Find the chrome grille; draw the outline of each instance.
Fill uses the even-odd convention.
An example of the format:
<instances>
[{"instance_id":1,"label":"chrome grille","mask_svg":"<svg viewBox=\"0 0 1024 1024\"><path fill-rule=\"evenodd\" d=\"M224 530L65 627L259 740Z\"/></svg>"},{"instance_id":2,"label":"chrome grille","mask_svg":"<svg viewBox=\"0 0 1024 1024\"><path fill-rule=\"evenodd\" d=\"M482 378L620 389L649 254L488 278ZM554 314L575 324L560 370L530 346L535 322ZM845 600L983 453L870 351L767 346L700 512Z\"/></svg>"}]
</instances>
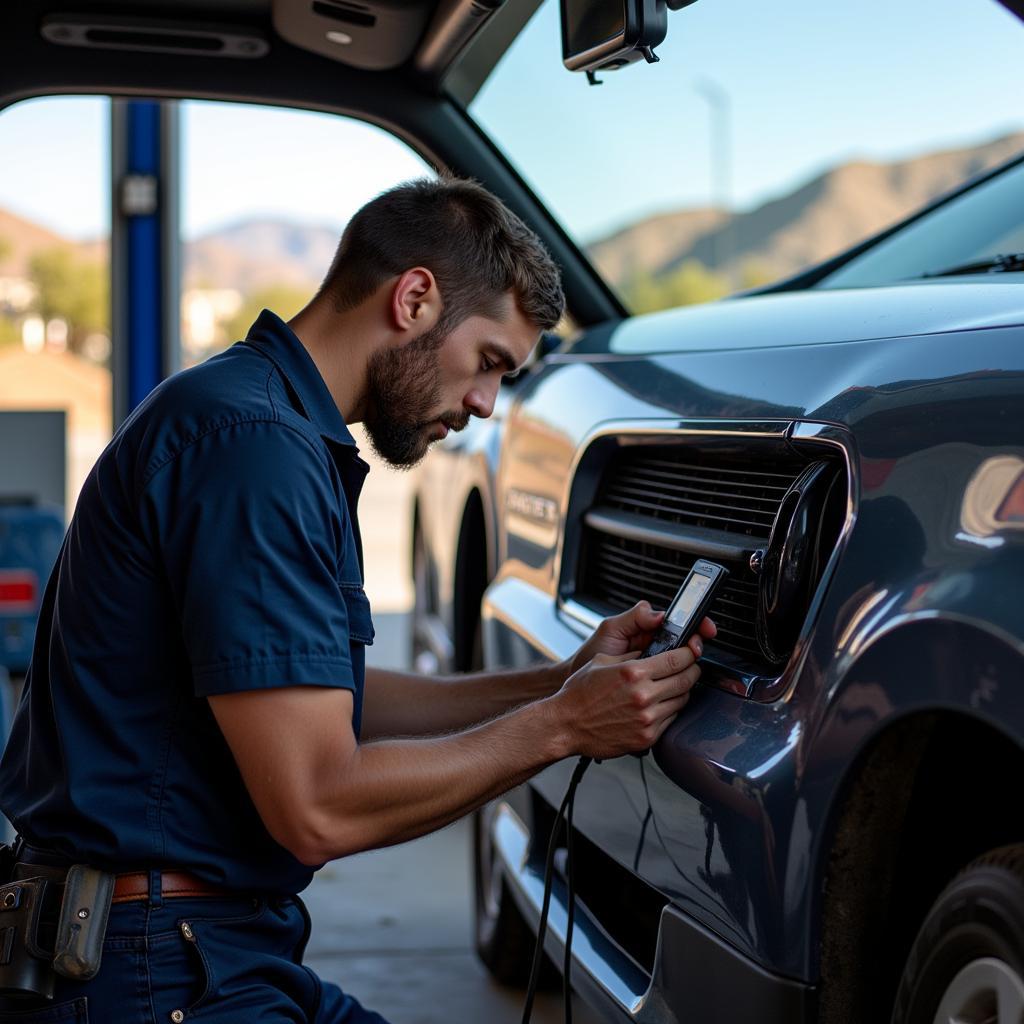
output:
<instances>
[{"instance_id":1,"label":"chrome grille","mask_svg":"<svg viewBox=\"0 0 1024 1024\"><path fill-rule=\"evenodd\" d=\"M603 506L654 519L767 539L778 508L785 494L806 463L798 458L764 458L754 455L717 457L692 450L673 451L659 446L643 452L631 447L620 452L605 476L596 502Z\"/></svg>"}]
</instances>

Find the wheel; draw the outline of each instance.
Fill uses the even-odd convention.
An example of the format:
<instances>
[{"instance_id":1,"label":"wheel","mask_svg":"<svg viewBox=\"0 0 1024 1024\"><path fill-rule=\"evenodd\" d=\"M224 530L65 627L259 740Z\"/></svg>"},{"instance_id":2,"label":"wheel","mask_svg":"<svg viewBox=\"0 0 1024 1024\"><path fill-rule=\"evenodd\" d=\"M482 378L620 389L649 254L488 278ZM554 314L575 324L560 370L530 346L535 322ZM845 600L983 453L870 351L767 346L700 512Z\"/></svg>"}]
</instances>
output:
<instances>
[{"instance_id":1,"label":"wheel","mask_svg":"<svg viewBox=\"0 0 1024 1024\"><path fill-rule=\"evenodd\" d=\"M892 1024L1020 1024L1024 1019L1024 844L997 848L974 861L946 888L931 909L913 945L899 986Z\"/></svg>"},{"instance_id":2,"label":"wheel","mask_svg":"<svg viewBox=\"0 0 1024 1024\"><path fill-rule=\"evenodd\" d=\"M478 956L493 977L506 986L525 988L529 980L536 939L514 901L490 841L490 824L494 809L488 805L475 813L473 827L474 893L475 915L475 943ZM545 955L538 986L544 989L552 989L560 983L560 974Z\"/></svg>"}]
</instances>

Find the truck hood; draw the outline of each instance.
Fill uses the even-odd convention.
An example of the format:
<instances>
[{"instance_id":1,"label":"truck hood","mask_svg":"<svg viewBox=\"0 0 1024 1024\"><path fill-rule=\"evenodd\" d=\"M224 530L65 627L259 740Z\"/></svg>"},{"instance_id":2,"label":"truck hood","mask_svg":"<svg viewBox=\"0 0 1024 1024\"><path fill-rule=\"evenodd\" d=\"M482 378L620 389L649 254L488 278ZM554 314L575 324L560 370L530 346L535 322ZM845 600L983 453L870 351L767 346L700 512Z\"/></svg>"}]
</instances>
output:
<instances>
[{"instance_id":1,"label":"truck hood","mask_svg":"<svg viewBox=\"0 0 1024 1024\"><path fill-rule=\"evenodd\" d=\"M597 350L625 355L693 351L750 349L829 344L962 331L1024 324L1024 274L1007 274L994 279L974 277L860 289L820 289L743 297L630 318L620 323L613 332L598 331L573 348L573 354Z\"/></svg>"}]
</instances>

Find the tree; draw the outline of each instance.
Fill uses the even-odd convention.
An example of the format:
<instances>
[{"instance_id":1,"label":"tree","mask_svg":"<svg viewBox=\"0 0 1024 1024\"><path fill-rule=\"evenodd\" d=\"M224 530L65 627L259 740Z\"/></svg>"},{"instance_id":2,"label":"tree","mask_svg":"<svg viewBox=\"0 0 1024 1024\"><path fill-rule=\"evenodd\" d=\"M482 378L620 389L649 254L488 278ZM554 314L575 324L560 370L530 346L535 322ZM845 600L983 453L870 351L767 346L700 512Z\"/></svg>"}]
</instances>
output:
<instances>
[{"instance_id":1,"label":"tree","mask_svg":"<svg viewBox=\"0 0 1024 1024\"><path fill-rule=\"evenodd\" d=\"M688 260L665 281L665 294L668 306L680 306L708 302L722 297L728 293L728 282L723 275L710 270L697 260Z\"/></svg>"},{"instance_id":2,"label":"tree","mask_svg":"<svg viewBox=\"0 0 1024 1024\"><path fill-rule=\"evenodd\" d=\"M109 333L109 278L105 262L81 259L69 248L59 247L36 252L29 260L29 276L36 288L35 311L46 321L59 317L69 324L69 346L77 351L86 337L93 332Z\"/></svg>"},{"instance_id":3,"label":"tree","mask_svg":"<svg viewBox=\"0 0 1024 1024\"><path fill-rule=\"evenodd\" d=\"M728 293L728 282L723 275L710 270L697 260L688 260L670 274L656 277L648 275L634 277L624 286L623 291L630 309L636 313L640 313L711 301L722 297Z\"/></svg>"},{"instance_id":4,"label":"tree","mask_svg":"<svg viewBox=\"0 0 1024 1024\"><path fill-rule=\"evenodd\" d=\"M263 287L245 296L238 312L224 325L231 342L245 337L249 328L264 308L269 309L286 320L295 315L310 299L312 290L289 284L277 284Z\"/></svg>"},{"instance_id":5,"label":"tree","mask_svg":"<svg viewBox=\"0 0 1024 1024\"><path fill-rule=\"evenodd\" d=\"M769 284L778 279L780 275L766 261L756 258L752 258L743 262L740 271L740 288L744 290L763 286Z\"/></svg>"}]
</instances>

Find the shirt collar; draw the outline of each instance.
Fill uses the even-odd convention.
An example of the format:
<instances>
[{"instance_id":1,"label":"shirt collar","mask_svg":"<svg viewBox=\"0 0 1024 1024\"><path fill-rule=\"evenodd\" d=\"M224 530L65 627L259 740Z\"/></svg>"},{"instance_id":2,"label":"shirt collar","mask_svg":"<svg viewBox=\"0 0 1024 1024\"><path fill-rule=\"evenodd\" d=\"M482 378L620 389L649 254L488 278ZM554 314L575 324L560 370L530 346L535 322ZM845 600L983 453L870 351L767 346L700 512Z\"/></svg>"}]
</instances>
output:
<instances>
[{"instance_id":1,"label":"shirt collar","mask_svg":"<svg viewBox=\"0 0 1024 1024\"><path fill-rule=\"evenodd\" d=\"M356 443L345 422L318 369L302 342L281 318L265 308L250 329L245 340L273 361L284 376L300 401L304 412L322 436L337 443L356 447Z\"/></svg>"}]
</instances>

